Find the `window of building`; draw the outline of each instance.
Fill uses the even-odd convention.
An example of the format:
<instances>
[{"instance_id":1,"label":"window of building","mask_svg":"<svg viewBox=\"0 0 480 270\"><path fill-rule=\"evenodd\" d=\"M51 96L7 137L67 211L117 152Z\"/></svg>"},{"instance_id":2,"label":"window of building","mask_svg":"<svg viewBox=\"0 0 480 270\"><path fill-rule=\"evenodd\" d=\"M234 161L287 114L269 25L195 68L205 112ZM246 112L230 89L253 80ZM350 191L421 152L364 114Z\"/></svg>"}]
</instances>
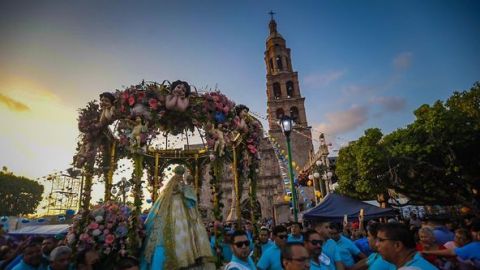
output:
<instances>
[{"instance_id":1,"label":"window of building","mask_svg":"<svg viewBox=\"0 0 480 270\"><path fill-rule=\"evenodd\" d=\"M276 111L276 118L280 120L284 115L284 110L282 108L278 108Z\"/></svg>"},{"instance_id":2,"label":"window of building","mask_svg":"<svg viewBox=\"0 0 480 270\"><path fill-rule=\"evenodd\" d=\"M296 122L298 122L299 113L298 108L294 106L295 107L291 107L290 112L290 117Z\"/></svg>"},{"instance_id":3,"label":"window of building","mask_svg":"<svg viewBox=\"0 0 480 270\"><path fill-rule=\"evenodd\" d=\"M281 56L277 56L276 59L277 67L279 70L283 70L282 56L281 58Z\"/></svg>"},{"instance_id":4,"label":"window of building","mask_svg":"<svg viewBox=\"0 0 480 270\"><path fill-rule=\"evenodd\" d=\"M271 57L269 60L270 71L273 72L274 70L273 60Z\"/></svg>"},{"instance_id":5,"label":"window of building","mask_svg":"<svg viewBox=\"0 0 480 270\"><path fill-rule=\"evenodd\" d=\"M277 81L277 83L274 83L273 86L274 98L276 99L280 99L281 95L281 92L280 85Z\"/></svg>"},{"instance_id":6,"label":"window of building","mask_svg":"<svg viewBox=\"0 0 480 270\"><path fill-rule=\"evenodd\" d=\"M294 96L294 88L293 83L292 81L288 81L286 84L287 93L287 97L290 98Z\"/></svg>"}]
</instances>

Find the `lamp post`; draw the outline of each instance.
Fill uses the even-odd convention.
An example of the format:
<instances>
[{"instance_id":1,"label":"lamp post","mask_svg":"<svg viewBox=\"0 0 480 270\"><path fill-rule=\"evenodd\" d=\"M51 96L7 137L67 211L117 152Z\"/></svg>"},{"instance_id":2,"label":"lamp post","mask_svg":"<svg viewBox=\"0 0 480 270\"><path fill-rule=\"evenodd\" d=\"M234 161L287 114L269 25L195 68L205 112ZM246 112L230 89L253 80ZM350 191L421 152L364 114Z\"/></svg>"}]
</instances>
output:
<instances>
[{"instance_id":1,"label":"lamp post","mask_svg":"<svg viewBox=\"0 0 480 270\"><path fill-rule=\"evenodd\" d=\"M324 178L326 183L326 188L327 194L330 193L331 189L331 179L333 175L334 174L330 171L329 171L324 174Z\"/></svg>"},{"instance_id":2,"label":"lamp post","mask_svg":"<svg viewBox=\"0 0 480 270\"><path fill-rule=\"evenodd\" d=\"M324 197L326 193L326 189L325 182L322 181L322 179L320 179L320 172L322 168L321 166L323 165L322 161L321 160L317 160L316 163L317 167L317 171L318 172L314 173L314 178L317 179L317 180L319 184L320 190L322 197Z\"/></svg>"},{"instance_id":3,"label":"lamp post","mask_svg":"<svg viewBox=\"0 0 480 270\"><path fill-rule=\"evenodd\" d=\"M293 213L295 222L298 222L298 216L297 211L298 213L297 205L296 190L294 185L294 181L292 161L291 153L290 138L290 134L292 130L293 126L293 119L288 116L283 116L280 122L281 127L286 139L288 153L289 167L290 183L292 194Z\"/></svg>"},{"instance_id":4,"label":"lamp post","mask_svg":"<svg viewBox=\"0 0 480 270\"><path fill-rule=\"evenodd\" d=\"M111 193L116 196L117 192L120 192L119 196L120 195L122 195L122 201L123 205L125 205L126 199L126 193L130 191L130 187L131 185L127 180L125 177L122 177L121 181L113 185L112 186Z\"/></svg>"}]
</instances>

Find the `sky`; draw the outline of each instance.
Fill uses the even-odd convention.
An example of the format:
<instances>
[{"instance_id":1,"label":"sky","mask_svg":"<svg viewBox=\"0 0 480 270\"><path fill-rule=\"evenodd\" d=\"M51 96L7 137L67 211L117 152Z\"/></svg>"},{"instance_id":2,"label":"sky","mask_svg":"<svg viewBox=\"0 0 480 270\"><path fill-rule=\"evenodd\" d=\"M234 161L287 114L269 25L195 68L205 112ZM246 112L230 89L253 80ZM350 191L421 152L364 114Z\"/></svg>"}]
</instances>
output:
<instances>
[{"instance_id":1,"label":"sky","mask_svg":"<svg viewBox=\"0 0 480 270\"><path fill-rule=\"evenodd\" d=\"M245 104L258 115L266 116L266 69L264 61L265 42L268 35L269 11L274 10L278 29L291 49L292 65L299 75L301 93L304 97L308 122L312 127L314 139L323 131L332 145L332 154L349 141L359 138L367 128L377 127L387 134L414 121L413 111L421 105L448 98L454 90L468 90L480 77L480 1L462 0L408 1L267 1L108 1L10 1L0 0L0 166L7 166L10 171L33 179L70 167L78 135L77 122L78 110L104 91L113 91L142 81L185 80L200 89L217 88L238 104Z\"/></svg>"}]
</instances>

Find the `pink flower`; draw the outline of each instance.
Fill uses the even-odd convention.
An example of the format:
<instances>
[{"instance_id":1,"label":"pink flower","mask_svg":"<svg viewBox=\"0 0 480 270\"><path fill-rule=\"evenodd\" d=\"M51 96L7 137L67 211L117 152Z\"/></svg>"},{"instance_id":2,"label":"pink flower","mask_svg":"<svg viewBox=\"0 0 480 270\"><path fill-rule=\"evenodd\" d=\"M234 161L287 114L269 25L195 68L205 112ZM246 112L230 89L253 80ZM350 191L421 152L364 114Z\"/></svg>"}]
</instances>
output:
<instances>
[{"instance_id":1,"label":"pink flower","mask_svg":"<svg viewBox=\"0 0 480 270\"><path fill-rule=\"evenodd\" d=\"M250 145L247 146L250 153L255 154L257 151L256 147L253 145L248 144Z\"/></svg>"},{"instance_id":2,"label":"pink flower","mask_svg":"<svg viewBox=\"0 0 480 270\"><path fill-rule=\"evenodd\" d=\"M137 96L138 100L142 100L145 96L145 94L142 90L141 92L137 92Z\"/></svg>"},{"instance_id":3,"label":"pink flower","mask_svg":"<svg viewBox=\"0 0 480 270\"><path fill-rule=\"evenodd\" d=\"M124 102L128 100L129 96L128 92L126 91L124 91L121 96L123 101L124 101Z\"/></svg>"},{"instance_id":4,"label":"pink flower","mask_svg":"<svg viewBox=\"0 0 480 270\"><path fill-rule=\"evenodd\" d=\"M158 100L153 98L152 97L149 101L149 105L151 109L156 110L158 109Z\"/></svg>"},{"instance_id":5,"label":"pink flower","mask_svg":"<svg viewBox=\"0 0 480 270\"><path fill-rule=\"evenodd\" d=\"M94 230L98 228L99 226L99 224L94 222L92 223L90 223L88 227L90 229Z\"/></svg>"},{"instance_id":6,"label":"pink flower","mask_svg":"<svg viewBox=\"0 0 480 270\"><path fill-rule=\"evenodd\" d=\"M134 96L130 96L128 100L129 105L132 106L135 104L135 97Z\"/></svg>"},{"instance_id":7,"label":"pink flower","mask_svg":"<svg viewBox=\"0 0 480 270\"><path fill-rule=\"evenodd\" d=\"M108 234L105 238L105 243L108 244L112 244L114 242L115 238L113 234Z\"/></svg>"}]
</instances>

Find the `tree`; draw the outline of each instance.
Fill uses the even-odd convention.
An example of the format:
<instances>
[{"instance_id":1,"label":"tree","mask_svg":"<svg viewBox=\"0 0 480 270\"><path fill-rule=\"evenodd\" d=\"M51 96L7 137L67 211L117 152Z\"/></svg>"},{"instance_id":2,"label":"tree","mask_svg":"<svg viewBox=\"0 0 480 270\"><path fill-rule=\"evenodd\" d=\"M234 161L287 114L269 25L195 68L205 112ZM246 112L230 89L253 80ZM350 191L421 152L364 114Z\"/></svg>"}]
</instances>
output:
<instances>
[{"instance_id":1,"label":"tree","mask_svg":"<svg viewBox=\"0 0 480 270\"><path fill-rule=\"evenodd\" d=\"M480 190L480 127L480 84L476 83L469 91L455 92L446 102L438 101L431 105L421 105L414 113L417 119L405 128L399 129L381 138L379 131L367 130L360 139L340 151L337 163L340 191L346 194L358 197L382 193L390 189L407 196L415 203L424 204L438 204L442 205L461 204L473 207L478 206Z\"/></svg>"},{"instance_id":2,"label":"tree","mask_svg":"<svg viewBox=\"0 0 480 270\"><path fill-rule=\"evenodd\" d=\"M11 173L0 172L0 216L14 216L34 213L42 198L44 187L36 182L27 178L16 176Z\"/></svg>"},{"instance_id":3,"label":"tree","mask_svg":"<svg viewBox=\"0 0 480 270\"><path fill-rule=\"evenodd\" d=\"M379 196L387 193L388 181L388 176L384 173L388 170L387 154L381 140L383 136L382 132L378 128L366 130L364 135L356 141L341 149L338 157L336 173L339 179L339 191L349 196L363 200L374 199Z\"/></svg>"}]
</instances>

